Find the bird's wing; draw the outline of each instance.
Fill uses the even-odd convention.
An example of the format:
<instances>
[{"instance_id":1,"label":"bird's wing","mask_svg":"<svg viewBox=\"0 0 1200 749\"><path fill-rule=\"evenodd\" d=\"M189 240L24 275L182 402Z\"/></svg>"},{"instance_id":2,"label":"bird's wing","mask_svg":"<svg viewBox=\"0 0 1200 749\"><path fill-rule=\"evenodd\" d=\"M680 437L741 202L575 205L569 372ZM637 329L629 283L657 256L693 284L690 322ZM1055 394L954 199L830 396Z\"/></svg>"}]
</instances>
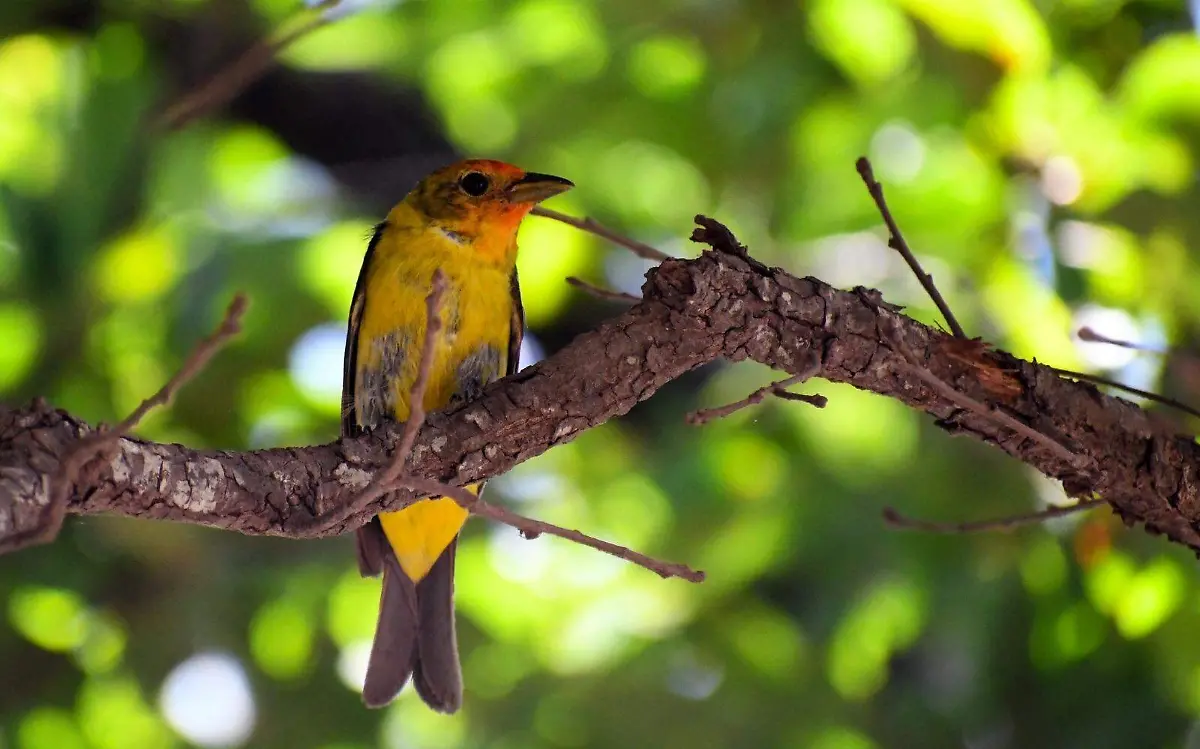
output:
<instances>
[{"instance_id":1,"label":"bird's wing","mask_svg":"<svg viewBox=\"0 0 1200 749\"><path fill-rule=\"evenodd\" d=\"M341 433L343 437L356 435L362 432L364 426L374 426L374 424L363 425L358 422L356 403L357 361L359 337L365 307L368 272L376 248L386 228L386 222L382 222L376 226L367 248L350 307L344 363L341 409ZM377 576L382 573L388 549L386 539L379 521L376 517L356 531L356 551L360 571L363 576Z\"/></svg>"},{"instance_id":2,"label":"bird's wing","mask_svg":"<svg viewBox=\"0 0 1200 749\"><path fill-rule=\"evenodd\" d=\"M510 290L512 301L512 310L510 320L510 332L505 375L512 375L520 369L520 353L524 330L524 316L517 270L515 266L511 275Z\"/></svg>"},{"instance_id":3,"label":"bird's wing","mask_svg":"<svg viewBox=\"0 0 1200 749\"><path fill-rule=\"evenodd\" d=\"M369 270L374 253L387 226L386 221L375 226L373 235L368 245L356 284L350 308L344 358L343 383L341 405L341 436L353 436L360 433L363 426L374 426L374 424L359 424L355 402L357 375L356 371L360 332L366 301L366 289Z\"/></svg>"}]
</instances>

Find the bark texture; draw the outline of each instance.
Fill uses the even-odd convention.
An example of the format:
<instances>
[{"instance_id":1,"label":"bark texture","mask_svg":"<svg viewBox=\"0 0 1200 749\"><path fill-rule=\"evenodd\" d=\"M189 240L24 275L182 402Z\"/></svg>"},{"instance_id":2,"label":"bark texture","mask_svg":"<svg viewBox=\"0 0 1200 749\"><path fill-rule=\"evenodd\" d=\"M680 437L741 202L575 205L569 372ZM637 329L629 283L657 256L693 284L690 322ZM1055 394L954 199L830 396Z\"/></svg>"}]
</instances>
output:
<instances>
[{"instance_id":1,"label":"bark texture","mask_svg":"<svg viewBox=\"0 0 1200 749\"><path fill-rule=\"evenodd\" d=\"M1133 404L1053 373L1049 368L957 339L903 316L871 289L838 290L814 278L800 278L755 262L721 224L699 217L700 226L693 238L712 247L697 259L667 261L648 272L641 301L542 362L488 388L482 398L453 411L430 415L408 461L411 475L462 485L492 477L627 410L688 370L722 357L736 362L748 358L792 375L806 370L816 356L821 377L889 397L932 415L946 431L980 440L1061 481L1071 495L1102 497L1125 519L1200 551L1200 496L1196 471L1198 448L1192 436L1177 434ZM332 535L352 529L383 509L397 509L422 495L407 490L390 493L336 527L322 528L316 518L352 501L388 459L401 431L391 424L371 434L321 445L245 452L203 451L127 437L75 473L68 494L68 514L112 514L198 523L245 533L298 537ZM0 406L0 551L37 530L63 473L63 459L77 439L94 431L77 416L36 403L20 408ZM1018 420L1046 438L1015 429L1005 416Z\"/></svg>"}]
</instances>

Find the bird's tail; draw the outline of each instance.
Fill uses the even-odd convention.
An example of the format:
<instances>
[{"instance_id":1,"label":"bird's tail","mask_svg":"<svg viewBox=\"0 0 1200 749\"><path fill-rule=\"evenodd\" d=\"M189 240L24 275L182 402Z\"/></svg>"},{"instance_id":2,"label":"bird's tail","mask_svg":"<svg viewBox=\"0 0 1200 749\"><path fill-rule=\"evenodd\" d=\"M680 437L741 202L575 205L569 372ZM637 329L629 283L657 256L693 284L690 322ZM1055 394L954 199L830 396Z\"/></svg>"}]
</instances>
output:
<instances>
[{"instance_id":1,"label":"bird's tail","mask_svg":"<svg viewBox=\"0 0 1200 749\"><path fill-rule=\"evenodd\" d=\"M381 707L391 702L403 688L411 676L419 696L430 708L452 714L461 706L463 689L455 626L453 602L453 578L457 538L451 541L424 576L416 583L403 571L377 519L359 530L358 545L360 569L367 575L383 574L383 588L377 625L362 696L368 707Z\"/></svg>"}]
</instances>

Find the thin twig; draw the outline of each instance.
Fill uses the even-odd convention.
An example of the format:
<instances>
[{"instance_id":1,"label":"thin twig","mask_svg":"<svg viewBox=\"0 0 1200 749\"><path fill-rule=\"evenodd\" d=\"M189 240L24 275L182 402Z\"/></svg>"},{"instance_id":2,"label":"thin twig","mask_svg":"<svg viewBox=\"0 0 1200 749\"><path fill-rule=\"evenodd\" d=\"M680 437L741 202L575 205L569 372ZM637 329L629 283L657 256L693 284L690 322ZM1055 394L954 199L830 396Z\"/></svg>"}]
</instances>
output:
<instances>
[{"instance_id":1,"label":"thin twig","mask_svg":"<svg viewBox=\"0 0 1200 749\"><path fill-rule=\"evenodd\" d=\"M783 390L776 389L772 391L771 395L782 400L806 403L816 408L825 408L828 403L828 399L824 396L820 394L811 394L799 393Z\"/></svg>"},{"instance_id":2,"label":"thin twig","mask_svg":"<svg viewBox=\"0 0 1200 749\"><path fill-rule=\"evenodd\" d=\"M439 267L433 274L429 293L426 298L426 326L417 373L409 394L409 414L399 441L388 465L376 474L372 480L354 500L341 506L328 516L314 519L314 526L324 529L332 527L363 511L369 505L388 490L393 489L402 476L416 438L426 418L424 400L431 373L437 339L443 326L441 314L441 303L447 287L445 274Z\"/></svg>"},{"instance_id":3,"label":"thin twig","mask_svg":"<svg viewBox=\"0 0 1200 749\"><path fill-rule=\"evenodd\" d=\"M65 516L71 489L79 477L79 473L88 462L101 454L136 427L149 411L157 406L169 405L180 388L202 371L215 354L240 332L242 318L248 306L248 298L240 292L235 294L216 329L208 336L197 343L177 372L156 393L144 400L123 420L113 428L103 430L78 440L65 454L50 500L36 529L8 540L0 551L22 547L26 545L48 541L56 537L62 526Z\"/></svg>"},{"instance_id":4,"label":"thin twig","mask_svg":"<svg viewBox=\"0 0 1200 749\"><path fill-rule=\"evenodd\" d=\"M909 348L900 341L896 335L884 336L890 347L900 356L900 363L933 388L946 399L964 408L987 418L1047 448L1074 468L1081 470L1085 468L1088 460L1086 456L1076 454L1054 439L1000 410L989 406L956 389L930 372Z\"/></svg>"},{"instance_id":5,"label":"thin twig","mask_svg":"<svg viewBox=\"0 0 1200 749\"><path fill-rule=\"evenodd\" d=\"M237 293L227 309L220 324L214 332L197 344L176 374L156 393L142 402L132 413L113 430L101 436L103 440L110 443L132 430L153 407L168 405L182 386L196 376L222 347L241 331L241 319L248 305L247 297L241 293Z\"/></svg>"},{"instance_id":6,"label":"thin twig","mask_svg":"<svg viewBox=\"0 0 1200 749\"><path fill-rule=\"evenodd\" d=\"M626 293L608 289L597 286L574 276L570 276L565 279L568 284L582 291L587 294L602 300L625 302L639 302L642 298Z\"/></svg>"},{"instance_id":7,"label":"thin twig","mask_svg":"<svg viewBox=\"0 0 1200 749\"><path fill-rule=\"evenodd\" d=\"M1091 328L1086 326L1079 329L1077 333L1078 338L1083 341L1101 343L1162 356L1166 356L1170 353L1164 350L1133 342L1111 338L1097 332Z\"/></svg>"},{"instance_id":8,"label":"thin twig","mask_svg":"<svg viewBox=\"0 0 1200 749\"><path fill-rule=\"evenodd\" d=\"M341 0L324 0L313 8L305 11L303 15L314 15L292 29L273 38L269 37L262 39L202 85L191 91L166 109L157 122L157 126L166 130L177 130L201 116L228 103L266 72L277 60L280 53L291 44L330 23L332 19L326 14Z\"/></svg>"},{"instance_id":9,"label":"thin twig","mask_svg":"<svg viewBox=\"0 0 1200 749\"><path fill-rule=\"evenodd\" d=\"M1056 374L1105 386L1111 387L1178 410L1193 416L1200 417L1200 410L1194 408L1174 399L1130 386L1111 379L1096 375L1052 367L1048 367Z\"/></svg>"},{"instance_id":10,"label":"thin twig","mask_svg":"<svg viewBox=\"0 0 1200 749\"><path fill-rule=\"evenodd\" d=\"M660 262L670 259L670 256L651 246L624 236L587 217L580 219L538 205L532 210L532 214L555 220L600 237L630 250L640 257L656 262Z\"/></svg>"},{"instance_id":11,"label":"thin twig","mask_svg":"<svg viewBox=\"0 0 1200 749\"><path fill-rule=\"evenodd\" d=\"M856 163L856 167L887 227L890 235L888 245L899 252L939 310L956 338L967 338L965 332L951 311L948 304L935 285L931 276L925 272L912 252L902 234L885 200L882 186L875 178L871 164L866 157L860 157Z\"/></svg>"},{"instance_id":12,"label":"thin twig","mask_svg":"<svg viewBox=\"0 0 1200 749\"><path fill-rule=\"evenodd\" d=\"M687 565L662 561L625 547L595 538L584 533L520 515L497 505L490 504L478 497L467 489L420 477L408 476L401 479L401 485L430 496L444 496L455 500L458 504L472 513L506 524L518 530L527 538L534 538L542 534L553 535L611 555L650 570L665 579L676 577L695 583L704 582L705 573L691 568Z\"/></svg>"},{"instance_id":13,"label":"thin twig","mask_svg":"<svg viewBox=\"0 0 1200 749\"><path fill-rule=\"evenodd\" d=\"M724 418L741 409L760 403L769 396L774 396L782 399L805 402L818 408L824 408L827 404L827 398L818 394L803 394L790 392L785 389L803 382L818 374L821 370L819 359L813 353L809 363L801 373L759 388L743 399L723 406L697 410L686 415L685 419L688 424L698 426L720 418Z\"/></svg>"},{"instance_id":14,"label":"thin twig","mask_svg":"<svg viewBox=\"0 0 1200 749\"><path fill-rule=\"evenodd\" d=\"M1040 524L1048 520L1090 510L1108 504L1102 500L1090 500L1072 505L1051 507L1033 512L977 521L955 522L939 522L907 517L892 507L883 508L883 516L888 525L900 529L915 530L943 534L961 534L997 531L1006 532L1030 525Z\"/></svg>"}]
</instances>

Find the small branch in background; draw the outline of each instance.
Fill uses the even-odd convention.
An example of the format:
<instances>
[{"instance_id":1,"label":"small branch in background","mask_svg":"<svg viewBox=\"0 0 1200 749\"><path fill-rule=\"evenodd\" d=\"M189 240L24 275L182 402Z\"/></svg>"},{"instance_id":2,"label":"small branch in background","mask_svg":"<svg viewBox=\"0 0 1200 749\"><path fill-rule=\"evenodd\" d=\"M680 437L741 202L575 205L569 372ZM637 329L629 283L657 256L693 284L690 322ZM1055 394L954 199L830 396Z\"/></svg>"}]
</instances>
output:
<instances>
[{"instance_id":1,"label":"small branch in background","mask_svg":"<svg viewBox=\"0 0 1200 749\"><path fill-rule=\"evenodd\" d=\"M556 536L611 555L650 570L665 579L676 577L695 583L704 582L705 573L681 564L662 561L621 546L589 536L581 532L523 516L496 505L488 503L464 488L422 478L409 476L402 479L401 484L413 490L432 496L444 496L454 499L458 504L472 513L513 527L529 540L543 534Z\"/></svg>"},{"instance_id":2,"label":"small branch in background","mask_svg":"<svg viewBox=\"0 0 1200 749\"><path fill-rule=\"evenodd\" d=\"M600 237L630 250L640 257L655 262L661 262L671 258L670 256L651 246L624 236L606 227L590 218L579 219L538 205L532 210L531 214L552 219Z\"/></svg>"},{"instance_id":3,"label":"small branch in background","mask_svg":"<svg viewBox=\"0 0 1200 749\"><path fill-rule=\"evenodd\" d=\"M109 443L113 442L133 429L150 410L157 406L168 406L180 388L199 373L219 350L241 331L241 320L248 306L248 298L240 291L234 297L227 308L220 323L214 332L197 344L176 374L156 393L142 402L131 414L114 429L97 438Z\"/></svg>"},{"instance_id":4,"label":"small branch in background","mask_svg":"<svg viewBox=\"0 0 1200 749\"><path fill-rule=\"evenodd\" d=\"M1007 532L1026 526L1040 524L1048 520L1090 510L1108 504L1102 500L1090 500L1073 505L1057 506L1034 512L978 521L956 522L937 522L907 517L892 507L883 508L884 521L893 528L943 534L963 534L994 531Z\"/></svg>"},{"instance_id":5,"label":"small branch in background","mask_svg":"<svg viewBox=\"0 0 1200 749\"><path fill-rule=\"evenodd\" d=\"M931 276L925 272L915 257L903 236L886 202L882 186L875 178L872 166L866 157L860 157L856 162L856 167L889 231L888 246L900 253L942 315L956 338L967 338L965 332L951 311L948 304L935 285Z\"/></svg>"},{"instance_id":6,"label":"small branch in background","mask_svg":"<svg viewBox=\"0 0 1200 749\"><path fill-rule=\"evenodd\" d=\"M350 502L342 506L325 518L315 518L313 525L320 529L330 528L363 511L372 502L391 488L403 478L405 465L411 453L414 442L426 418L424 403L434 357L434 349L443 324L440 312L442 300L447 286L445 274L439 267L432 276L430 291L426 298L426 324L417 373L409 394L409 414L399 441L388 465L376 475L364 490Z\"/></svg>"},{"instance_id":7,"label":"small branch in background","mask_svg":"<svg viewBox=\"0 0 1200 749\"><path fill-rule=\"evenodd\" d=\"M1200 410L1194 408L1174 399L1130 386L1101 376L1058 368L1050 367L1052 371L1059 375L1093 383L1099 385L1108 386L1178 410L1193 416L1200 418Z\"/></svg>"},{"instance_id":8,"label":"small branch in background","mask_svg":"<svg viewBox=\"0 0 1200 749\"><path fill-rule=\"evenodd\" d=\"M641 301L640 297L635 296L631 294L603 288L573 276L566 277L566 282L570 285L589 295L602 300L622 302L637 302Z\"/></svg>"},{"instance_id":9,"label":"small branch in background","mask_svg":"<svg viewBox=\"0 0 1200 749\"><path fill-rule=\"evenodd\" d=\"M197 343L177 372L155 394L144 400L122 421L111 429L102 429L94 434L77 441L64 457L48 503L36 528L31 532L15 536L0 545L0 553L53 540L61 529L72 487L78 481L80 472L88 462L102 454L138 425L148 412L158 406L167 406L180 389L203 370L216 353L241 331L241 320L248 306L248 298L239 292L233 298L216 329L208 336Z\"/></svg>"},{"instance_id":10,"label":"small branch in background","mask_svg":"<svg viewBox=\"0 0 1200 749\"><path fill-rule=\"evenodd\" d=\"M800 402L806 403L816 408L825 408L828 403L828 399L824 396L820 394L808 394L798 393L776 389L770 394L782 400Z\"/></svg>"},{"instance_id":11,"label":"small branch in background","mask_svg":"<svg viewBox=\"0 0 1200 749\"><path fill-rule=\"evenodd\" d=\"M270 69L285 48L331 22L328 12L338 5L341 0L324 0L315 6L302 12L299 19L293 21L293 28L261 40L203 84L189 92L167 108L156 123L157 127L168 131L180 129L196 119L227 104Z\"/></svg>"},{"instance_id":12,"label":"small branch in background","mask_svg":"<svg viewBox=\"0 0 1200 749\"><path fill-rule=\"evenodd\" d=\"M749 406L759 404L768 396L772 396L787 400L804 402L818 408L824 408L827 404L827 398L818 394L800 394L787 391L786 388L805 381L820 373L820 363L815 353L810 358L810 362L800 374L767 385L756 390L744 399L723 406L699 410L689 413L685 418L688 424L698 426L727 416Z\"/></svg>"},{"instance_id":13,"label":"small branch in background","mask_svg":"<svg viewBox=\"0 0 1200 749\"><path fill-rule=\"evenodd\" d=\"M1164 356L1169 355L1168 351L1133 342L1110 338L1099 333L1093 329L1085 326L1078 330L1077 335L1080 340L1088 342L1102 343L1115 346L1148 353Z\"/></svg>"}]
</instances>

